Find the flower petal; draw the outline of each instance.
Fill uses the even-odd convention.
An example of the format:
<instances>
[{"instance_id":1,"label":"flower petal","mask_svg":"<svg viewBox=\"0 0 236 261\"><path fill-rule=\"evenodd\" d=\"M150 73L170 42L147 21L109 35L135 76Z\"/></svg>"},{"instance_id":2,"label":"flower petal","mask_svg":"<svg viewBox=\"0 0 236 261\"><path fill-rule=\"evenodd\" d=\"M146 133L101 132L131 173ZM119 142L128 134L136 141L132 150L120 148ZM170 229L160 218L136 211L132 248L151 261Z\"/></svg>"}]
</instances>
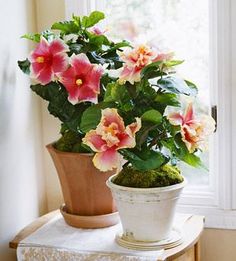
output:
<instances>
[{"instance_id":1,"label":"flower petal","mask_svg":"<svg viewBox=\"0 0 236 261\"><path fill-rule=\"evenodd\" d=\"M66 70L68 65L68 58L67 54L63 53L58 53L60 54L56 54L53 58L52 65L52 69L54 72L55 73L62 72Z\"/></svg>"},{"instance_id":2,"label":"flower petal","mask_svg":"<svg viewBox=\"0 0 236 261\"><path fill-rule=\"evenodd\" d=\"M96 153L93 159L93 164L94 162L95 167L102 171L107 171L115 169L120 169L121 166L124 162L123 156L117 152L114 148L111 148L111 149L101 152Z\"/></svg>"},{"instance_id":3,"label":"flower petal","mask_svg":"<svg viewBox=\"0 0 236 261\"><path fill-rule=\"evenodd\" d=\"M182 125L184 121L184 120L181 114L176 112L172 113L167 116L167 118L172 125Z\"/></svg>"},{"instance_id":4,"label":"flower petal","mask_svg":"<svg viewBox=\"0 0 236 261\"><path fill-rule=\"evenodd\" d=\"M69 51L69 47L60 39L56 39L54 40L50 43L49 48L50 52L54 55L58 53L64 52L68 52Z\"/></svg>"},{"instance_id":5,"label":"flower petal","mask_svg":"<svg viewBox=\"0 0 236 261\"><path fill-rule=\"evenodd\" d=\"M187 123L193 120L193 108L192 103L190 103L187 108L185 114L184 119L184 123Z\"/></svg>"},{"instance_id":6,"label":"flower petal","mask_svg":"<svg viewBox=\"0 0 236 261\"><path fill-rule=\"evenodd\" d=\"M40 71L44 69L47 65L43 63L41 63L33 62L32 64L31 62L30 70L30 74L31 78L37 78L38 74L39 76Z\"/></svg>"},{"instance_id":7,"label":"flower petal","mask_svg":"<svg viewBox=\"0 0 236 261\"><path fill-rule=\"evenodd\" d=\"M37 77L37 79L41 84L45 85L49 83L49 82L53 80L54 75L50 67L46 66L39 72L39 73Z\"/></svg>"},{"instance_id":8,"label":"flower petal","mask_svg":"<svg viewBox=\"0 0 236 261\"><path fill-rule=\"evenodd\" d=\"M89 82L87 81L87 83L90 87L92 89L98 94L100 93L100 79L104 71L102 66L100 65L94 65L91 71L87 73L87 78L89 81Z\"/></svg>"},{"instance_id":9,"label":"flower petal","mask_svg":"<svg viewBox=\"0 0 236 261\"><path fill-rule=\"evenodd\" d=\"M124 66L123 70L122 70L118 81L119 81L120 84L124 84L127 81L131 83L132 84L134 84L134 82L139 82L141 78L141 72L142 68L134 67L132 67Z\"/></svg>"},{"instance_id":10,"label":"flower petal","mask_svg":"<svg viewBox=\"0 0 236 261\"><path fill-rule=\"evenodd\" d=\"M126 134L127 132L130 136L134 136L136 132L140 130L141 126L141 119L137 117L135 118L136 120L137 121L132 123L127 126L126 127Z\"/></svg>"},{"instance_id":11,"label":"flower petal","mask_svg":"<svg viewBox=\"0 0 236 261\"><path fill-rule=\"evenodd\" d=\"M74 104L78 103L79 89L79 88L75 83L76 72L72 66L65 71L61 73L58 73L57 75L59 78L59 80L64 86L68 92L68 100L73 104Z\"/></svg>"},{"instance_id":12,"label":"flower petal","mask_svg":"<svg viewBox=\"0 0 236 261\"><path fill-rule=\"evenodd\" d=\"M95 130L90 130L85 136L82 141L83 141L83 143L90 147L93 151L97 152L101 152L105 150L106 150L106 142L103 140L102 140L101 136L97 134Z\"/></svg>"},{"instance_id":13,"label":"flower petal","mask_svg":"<svg viewBox=\"0 0 236 261\"><path fill-rule=\"evenodd\" d=\"M30 61L33 62L34 62L36 58L37 59L38 56L44 56L49 54L50 53L49 50L49 44L45 38L41 36L40 41L36 46L36 47L32 53L31 54L29 58Z\"/></svg>"},{"instance_id":14,"label":"flower petal","mask_svg":"<svg viewBox=\"0 0 236 261\"><path fill-rule=\"evenodd\" d=\"M120 142L118 146L119 149L124 148L131 148L135 147L136 143L135 138L135 133L140 130L141 126L141 119L137 117L135 122L127 126L126 125L125 133L121 136L119 136L120 140Z\"/></svg>"},{"instance_id":15,"label":"flower petal","mask_svg":"<svg viewBox=\"0 0 236 261\"><path fill-rule=\"evenodd\" d=\"M91 87L85 84L84 84L80 87L75 87L77 88L78 102L89 101L93 103L97 103L98 99L98 95L94 90L90 88Z\"/></svg>"},{"instance_id":16,"label":"flower petal","mask_svg":"<svg viewBox=\"0 0 236 261\"><path fill-rule=\"evenodd\" d=\"M100 122L99 126L103 125L102 126L108 127L112 124L117 124L118 130L119 132L123 132L125 129L124 121L123 121L122 117L118 114L117 109L113 108L105 108L107 109L103 109L102 111L101 124Z\"/></svg>"},{"instance_id":17,"label":"flower petal","mask_svg":"<svg viewBox=\"0 0 236 261\"><path fill-rule=\"evenodd\" d=\"M74 67L75 71L79 74L87 74L91 69L92 71L93 66L90 62L88 58L85 54L82 53L77 55L73 54L71 57L71 66Z\"/></svg>"},{"instance_id":18,"label":"flower petal","mask_svg":"<svg viewBox=\"0 0 236 261\"><path fill-rule=\"evenodd\" d=\"M120 138L120 141L117 147L118 149L127 148L131 148L135 147L136 144L135 137L129 136L127 133L125 136L124 134L122 138Z\"/></svg>"},{"instance_id":19,"label":"flower petal","mask_svg":"<svg viewBox=\"0 0 236 261\"><path fill-rule=\"evenodd\" d=\"M172 59L174 55L174 52L170 52L168 53L160 53L155 57L157 58L154 58L153 62L162 61L168 61Z\"/></svg>"}]
</instances>

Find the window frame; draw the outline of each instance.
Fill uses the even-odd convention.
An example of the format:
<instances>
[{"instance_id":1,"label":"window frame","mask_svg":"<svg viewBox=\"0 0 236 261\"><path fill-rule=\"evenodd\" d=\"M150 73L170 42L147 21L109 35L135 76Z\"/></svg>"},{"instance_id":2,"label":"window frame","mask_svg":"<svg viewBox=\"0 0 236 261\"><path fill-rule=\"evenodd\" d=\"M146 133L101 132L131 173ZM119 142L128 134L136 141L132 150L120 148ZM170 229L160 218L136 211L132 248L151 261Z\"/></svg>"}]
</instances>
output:
<instances>
[{"instance_id":1,"label":"window frame","mask_svg":"<svg viewBox=\"0 0 236 261\"><path fill-rule=\"evenodd\" d=\"M236 26L232 26L236 23L236 3L232 0L209 0L210 33L210 49L211 55L210 64L211 84L210 89L212 106L216 105L218 109L217 112L217 130L211 142L213 146L213 153L211 153L210 170L214 172L210 177L210 185L207 189L201 186L186 188L179 202L178 211L202 215L206 216L206 227L215 228L236 229L236 152L232 149L236 147L236 137L232 134L236 132L236 121L233 117L234 112L236 112L236 105L233 101L236 96L236 89L232 87L236 84L236 75L231 74L236 68L236 52L233 48L236 44ZM73 13L77 15L86 15L94 10L99 10L103 11L105 6L105 0L65 0L66 18L70 18Z\"/></svg>"}]
</instances>

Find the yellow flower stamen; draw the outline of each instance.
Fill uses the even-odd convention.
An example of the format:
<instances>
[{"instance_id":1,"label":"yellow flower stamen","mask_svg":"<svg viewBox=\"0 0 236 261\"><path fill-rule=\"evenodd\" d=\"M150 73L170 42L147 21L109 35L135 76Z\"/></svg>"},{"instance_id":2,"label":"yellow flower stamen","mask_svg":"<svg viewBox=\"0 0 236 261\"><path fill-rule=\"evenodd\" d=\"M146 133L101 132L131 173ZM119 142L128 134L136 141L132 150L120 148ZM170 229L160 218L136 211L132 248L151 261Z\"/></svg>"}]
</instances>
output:
<instances>
[{"instance_id":1,"label":"yellow flower stamen","mask_svg":"<svg viewBox=\"0 0 236 261\"><path fill-rule=\"evenodd\" d=\"M40 56L36 58L36 62L39 63L43 63L45 59L43 58L45 57Z\"/></svg>"},{"instance_id":2,"label":"yellow flower stamen","mask_svg":"<svg viewBox=\"0 0 236 261\"><path fill-rule=\"evenodd\" d=\"M117 124L116 123L112 123L107 127L106 128L106 132L110 133L113 137L114 136L118 133L117 127Z\"/></svg>"},{"instance_id":3,"label":"yellow flower stamen","mask_svg":"<svg viewBox=\"0 0 236 261\"><path fill-rule=\"evenodd\" d=\"M76 83L77 86L81 86L83 83L84 82L80 79L78 79L77 78Z\"/></svg>"},{"instance_id":4,"label":"yellow flower stamen","mask_svg":"<svg viewBox=\"0 0 236 261\"><path fill-rule=\"evenodd\" d=\"M139 51L141 55L142 54L146 53L147 49L146 46L142 45L139 47Z\"/></svg>"}]
</instances>

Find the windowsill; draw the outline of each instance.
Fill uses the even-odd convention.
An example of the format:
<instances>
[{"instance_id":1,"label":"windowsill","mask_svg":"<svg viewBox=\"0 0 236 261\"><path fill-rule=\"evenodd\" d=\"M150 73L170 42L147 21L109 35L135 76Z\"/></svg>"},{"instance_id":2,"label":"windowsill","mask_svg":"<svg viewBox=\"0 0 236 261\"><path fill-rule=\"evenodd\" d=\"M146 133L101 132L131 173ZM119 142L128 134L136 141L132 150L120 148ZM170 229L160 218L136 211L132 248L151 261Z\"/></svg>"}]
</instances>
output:
<instances>
[{"instance_id":1,"label":"windowsill","mask_svg":"<svg viewBox=\"0 0 236 261\"><path fill-rule=\"evenodd\" d=\"M177 211L181 213L189 213L206 216L205 217L205 227L207 228L228 229L236 229L236 210L224 210L217 207L209 206L190 205L184 204L179 204L177 208Z\"/></svg>"}]
</instances>

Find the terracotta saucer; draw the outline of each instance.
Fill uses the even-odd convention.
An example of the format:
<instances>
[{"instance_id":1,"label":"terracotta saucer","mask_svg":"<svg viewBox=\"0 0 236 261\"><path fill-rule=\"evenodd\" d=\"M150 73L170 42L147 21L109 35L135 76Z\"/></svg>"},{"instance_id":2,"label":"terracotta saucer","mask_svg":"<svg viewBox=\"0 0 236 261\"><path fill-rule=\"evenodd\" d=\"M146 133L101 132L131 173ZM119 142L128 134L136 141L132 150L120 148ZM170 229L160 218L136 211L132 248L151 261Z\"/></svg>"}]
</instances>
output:
<instances>
[{"instance_id":1,"label":"terracotta saucer","mask_svg":"<svg viewBox=\"0 0 236 261\"><path fill-rule=\"evenodd\" d=\"M64 203L60 208L60 211L66 223L71 226L78 228L84 228L88 229L95 228L102 228L112 226L118 223L120 220L118 212L116 212L108 214L91 216L83 216L71 214L66 212L66 207Z\"/></svg>"}]
</instances>

